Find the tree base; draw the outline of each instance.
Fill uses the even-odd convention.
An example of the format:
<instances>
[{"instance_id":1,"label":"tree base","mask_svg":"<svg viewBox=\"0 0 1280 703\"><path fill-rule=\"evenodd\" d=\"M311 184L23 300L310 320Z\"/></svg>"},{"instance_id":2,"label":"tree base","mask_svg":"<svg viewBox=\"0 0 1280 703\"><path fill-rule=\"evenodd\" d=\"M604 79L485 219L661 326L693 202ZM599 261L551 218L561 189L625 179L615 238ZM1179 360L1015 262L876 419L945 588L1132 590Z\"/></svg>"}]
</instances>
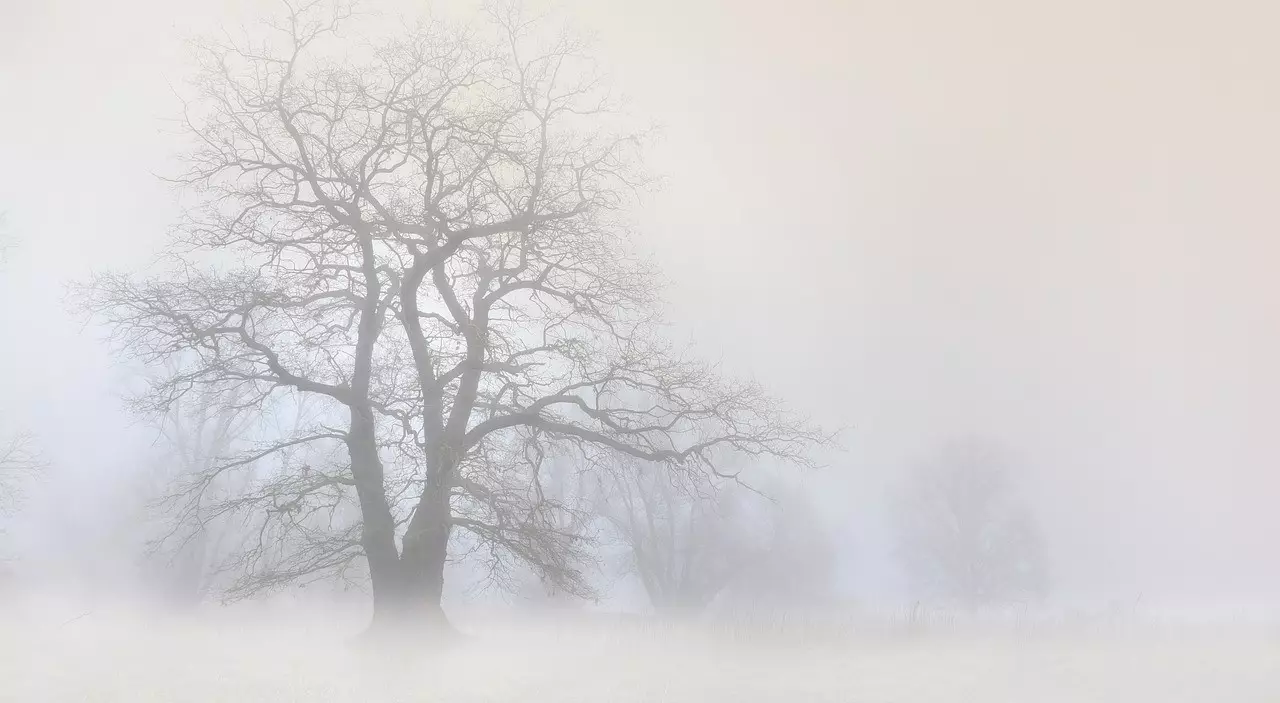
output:
<instances>
[{"instance_id":1,"label":"tree base","mask_svg":"<svg viewBox=\"0 0 1280 703\"><path fill-rule=\"evenodd\" d=\"M390 647L400 650L410 647L417 648L436 649L454 646L465 640L465 636L453 626L439 608L415 608L411 609L376 609L371 624L354 640L357 646L377 648Z\"/></svg>"}]
</instances>

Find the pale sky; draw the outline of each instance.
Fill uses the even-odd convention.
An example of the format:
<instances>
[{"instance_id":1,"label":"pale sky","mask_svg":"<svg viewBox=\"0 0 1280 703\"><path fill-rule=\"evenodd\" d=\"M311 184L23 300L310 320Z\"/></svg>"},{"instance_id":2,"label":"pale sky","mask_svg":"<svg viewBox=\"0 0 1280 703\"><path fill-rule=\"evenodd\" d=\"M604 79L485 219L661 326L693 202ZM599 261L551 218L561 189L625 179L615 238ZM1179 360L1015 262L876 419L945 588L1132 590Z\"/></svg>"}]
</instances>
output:
<instances>
[{"instance_id":1,"label":"pale sky","mask_svg":"<svg viewBox=\"0 0 1280 703\"><path fill-rule=\"evenodd\" d=\"M930 0L575 1L560 3L596 36L600 55L635 112L663 124L664 138L649 162L669 183L636 217L671 281L671 317L707 354L756 377L825 424L853 426L818 484L848 543L849 577L859 591L888 588L878 506L886 479L952 436L976 434L1004 443L1020 461L1053 547L1056 575L1062 590L1130 600L1139 593L1220 600L1278 600L1280 573L1273 542L1280 529L1277 433L1280 353L1277 226L1280 222L1280 47L1274 40L1280 7L1263 2ZM136 266L160 243L174 215L173 195L155 178L174 148L162 119L176 114L167 84L182 81L180 34L253 9L255 2L0 0L0 205L9 235L21 241L0 275L0 423L36 429L60 467L56 506L77 506L88 530L105 486L129 465L136 440L114 398L118 377L94 331L83 332L60 303L64 282L97 267ZM55 501L47 494L35 513L50 516Z\"/></svg>"}]
</instances>

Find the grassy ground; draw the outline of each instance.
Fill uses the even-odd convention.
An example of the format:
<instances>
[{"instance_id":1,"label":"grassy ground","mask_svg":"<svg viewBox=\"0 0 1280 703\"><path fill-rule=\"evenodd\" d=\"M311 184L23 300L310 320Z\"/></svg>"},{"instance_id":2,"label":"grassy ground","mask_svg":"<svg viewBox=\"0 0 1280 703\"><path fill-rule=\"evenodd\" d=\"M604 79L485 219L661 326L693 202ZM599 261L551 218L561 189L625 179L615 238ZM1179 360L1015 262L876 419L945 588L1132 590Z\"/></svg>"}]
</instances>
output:
<instances>
[{"instance_id":1,"label":"grassy ground","mask_svg":"<svg viewBox=\"0 0 1280 703\"><path fill-rule=\"evenodd\" d=\"M1258 628L1179 630L1142 628L1074 629L1064 626L1016 630L1008 628L862 629L817 628L803 622L716 626L609 620L476 621L466 641L446 651L378 652L350 647L338 622L321 614L271 626L253 618L175 622L96 613L76 619L40 622L10 618L0 637L0 701L309 701L571 702L686 701L692 702L807 701L873 702L960 701L1039 703L1092 701L1223 702L1280 701L1280 637Z\"/></svg>"}]
</instances>

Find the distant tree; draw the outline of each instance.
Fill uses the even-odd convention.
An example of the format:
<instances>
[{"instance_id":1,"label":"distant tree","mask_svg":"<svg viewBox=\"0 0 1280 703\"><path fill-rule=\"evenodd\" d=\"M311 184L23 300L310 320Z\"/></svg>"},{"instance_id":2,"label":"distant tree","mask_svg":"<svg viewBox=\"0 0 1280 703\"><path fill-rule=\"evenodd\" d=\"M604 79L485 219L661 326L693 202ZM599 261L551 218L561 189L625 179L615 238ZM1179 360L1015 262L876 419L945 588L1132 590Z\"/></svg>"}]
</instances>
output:
<instances>
[{"instance_id":1,"label":"distant tree","mask_svg":"<svg viewBox=\"0 0 1280 703\"><path fill-rule=\"evenodd\" d=\"M0 516L12 515L20 506L27 481L47 466L37 445L34 435L24 432L10 435L0 436ZM4 263L6 254L11 244L6 235L4 213L0 213L0 264Z\"/></svg>"},{"instance_id":2,"label":"distant tree","mask_svg":"<svg viewBox=\"0 0 1280 703\"><path fill-rule=\"evenodd\" d=\"M596 510L604 518L616 543L623 548L628 569L639 579L654 609L660 613L687 614L700 612L745 572L748 565L764 556L765 548L750 502L761 498L738 484L695 474L666 474L638 461L619 461L607 472L601 472Z\"/></svg>"},{"instance_id":3,"label":"distant tree","mask_svg":"<svg viewBox=\"0 0 1280 703\"><path fill-rule=\"evenodd\" d=\"M0 445L0 515L10 515L20 507L26 482L45 467L46 463L37 448L34 436L28 433L18 433Z\"/></svg>"},{"instance_id":4,"label":"distant tree","mask_svg":"<svg viewBox=\"0 0 1280 703\"><path fill-rule=\"evenodd\" d=\"M573 570L579 574L573 581L579 588L565 588L565 579L547 576L528 566L516 569L489 569L492 574L516 573L514 580L506 585L524 606L544 610L560 610L578 608L593 600L598 600L599 595L586 575L597 567L595 553L589 550L595 543L595 529L590 525L597 517L590 509L590 493L584 488L584 475L567 461L547 461L537 478L541 501L557 506L548 516L548 528L571 539L582 547L570 551L562 568ZM492 555L489 560L492 564L503 555L499 552Z\"/></svg>"},{"instance_id":5,"label":"distant tree","mask_svg":"<svg viewBox=\"0 0 1280 703\"><path fill-rule=\"evenodd\" d=\"M148 513L159 513L160 523L154 534L149 535L146 555L150 580L170 604L182 607L193 606L204 600L214 587L224 541L235 532L243 539L244 525L237 525L225 515L210 514L209 503L243 495L254 475L246 473L229 473L215 478L200 493L205 500L190 502L184 500L192 481L208 481L214 468L226 461L250 438L246 435L261 419L240 403L234 391L220 395L192 392L174 399L159 422L161 452L156 470L147 475L142 497ZM165 373L174 374L181 372L172 365Z\"/></svg>"},{"instance_id":6,"label":"distant tree","mask_svg":"<svg viewBox=\"0 0 1280 703\"><path fill-rule=\"evenodd\" d=\"M1041 534L1031 512L1017 494L1012 474L1000 452L988 445L973 441L953 444L929 460L915 466L891 497L900 559L907 575L918 588L933 596L953 600L970 608L1040 598L1048 589L1047 561Z\"/></svg>"},{"instance_id":7,"label":"distant tree","mask_svg":"<svg viewBox=\"0 0 1280 703\"><path fill-rule=\"evenodd\" d=\"M5 523L20 511L29 482L48 467L48 463L38 448L34 436L28 433L19 433L11 436L6 440L0 439L0 538L5 535ZM0 592L17 583L16 572L8 563L14 556L6 543L0 550Z\"/></svg>"},{"instance_id":8,"label":"distant tree","mask_svg":"<svg viewBox=\"0 0 1280 703\"><path fill-rule=\"evenodd\" d=\"M0 211L0 264L4 263L9 250L13 245L7 230L6 213Z\"/></svg>"},{"instance_id":9,"label":"distant tree","mask_svg":"<svg viewBox=\"0 0 1280 703\"><path fill-rule=\"evenodd\" d=\"M259 588L263 563L279 568L313 549L325 550L332 536L359 523L347 492L335 489L327 477L342 469L342 461L332 456L336 443L294 441L330 419L313 415L304 395L279 394L269 405L250 402L246 386L199 386L171 398L157 422L159 451L151 471L141 478L140 496L145 517L145 562L149 585L174 606L189 607L215 595L224 601L247 588ZM293 584L302 588L318 581L349 586L365 584L367 573L355 568L345 570L318 570L292 578ZM291 500L299 485L309 486L314 499L302 505ZM171 359L161 374L163 378L182 377L182 364Z\"/></svg>"},{"instance_id":10,"label":"distant tree","mask_svg":"<svg viewBox=\"0 0 1280 703\"><path fill-rule=\"evenodd\" d=\"M749 502L756 531L761 532L760 547L727 589L731 598L757 606L782 607L827 605L833 596L838 559L836 543L806 489L792 482L773 480L766 482L763 490L768 499L764 501L757 496Z\"/></svg>"}]
</instances>

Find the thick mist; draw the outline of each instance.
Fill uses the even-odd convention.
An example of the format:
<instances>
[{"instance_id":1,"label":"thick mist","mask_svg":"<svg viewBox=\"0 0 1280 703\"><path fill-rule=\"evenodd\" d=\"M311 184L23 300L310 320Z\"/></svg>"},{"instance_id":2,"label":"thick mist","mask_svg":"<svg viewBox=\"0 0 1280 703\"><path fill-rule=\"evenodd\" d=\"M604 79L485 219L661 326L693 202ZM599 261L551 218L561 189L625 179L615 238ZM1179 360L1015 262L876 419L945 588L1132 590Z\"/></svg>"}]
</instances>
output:
<instances>
[{"instance_id":1,"label":"thick mist","mask_svg":"<svg viewBox=\"0 0 1280 703\"><path fill-rule=\"evenodd\" d=\"M487 580L489 564L462 556L448 564L444 602L469 640L436 666L431 692L468 698L467 678L505 661L512 689L583 696L613 684L646 701L725 691L710 669L732 658L742 677L772 666L780 679L755 685L760 699L850 700L892 689L927 701L961 689L996 700L1021 700L1059 677L1061 690L1108 700L1193 699L1229 679L1240 682L1238 701L1274 690L1280 574L1272 537L1280 531L1274 431L1280 350L1274 317L1280 94L1272 73L1280 55L1271 34L1280 12L1265 3L1078 2L1054 7L990 0L962 5L935 0L789 2L531 0L523 6L568 19L632 116L657 128L643 161L662 187L643 190L625 214L637 249L661 269L663 333L728 374L760 382L784 408L839 436L804 452L814 469L766 459L726 504L699 484L672 498L630 473L606 490L668 501L721 531L688 529L718 554L749 554L701 609L662 605L631 552L652 535L592 502L592 542L592 595L561 617L529 605L537 583ZM154 421L133 414L122 399L152 367L114 352L102 322L85 313L74 288L100 271L134 271L154 264L182 212L177 191L160 178L181 169L183 85L193 74L189 37L256 22L282 5L248 0L9 3L0 6L0 242L0 445L28 433L41 470L21 476L22 507L3 516L0 550L16 636L0 649L27 658L24 701L48 682L37 642L132 641L121 678L145 677L154 656L214 661L241 673L239 695L306 700L301 688L280 688L268 651L223 662L231 642L269 621L270 637L332 638L282 667L328 681L332 699L352 699L379 678L406 692L417 684L346 653L346 639L368 624L367 584L293 586L221 612L213 585L194 614L160 615L143 545L155 513L141 497L157 493L176 456ZM913 564L911 554L963 554L965 509L976 515L973 542L1012 544L990 569L1000 588ZM364 27L391 28L428 5L404 0L368 0ZM586 679L564 661L601 648L600 637L618 648ZM453 0L430 4L440 17L472 22L480 4ZM954 516L948 548L929 536L940 510ZM1195 646L1189 622L1212 630L1213 653ZM810 592L779 587L778 573L823 586ZM170 682L147 687L157 701L183 699ZM192 654L165 654L160 632L173 634ZM582 612L625 613L615 631ZM910 691L902 683L926 669L936 683ZM674 670L686 687L664 690L653 682ZM971 491L997 465L999 490ZM731 535L770 541L766 558ZM516 661L550 641L536 663Z\"/></svg>"}]
</instances>

